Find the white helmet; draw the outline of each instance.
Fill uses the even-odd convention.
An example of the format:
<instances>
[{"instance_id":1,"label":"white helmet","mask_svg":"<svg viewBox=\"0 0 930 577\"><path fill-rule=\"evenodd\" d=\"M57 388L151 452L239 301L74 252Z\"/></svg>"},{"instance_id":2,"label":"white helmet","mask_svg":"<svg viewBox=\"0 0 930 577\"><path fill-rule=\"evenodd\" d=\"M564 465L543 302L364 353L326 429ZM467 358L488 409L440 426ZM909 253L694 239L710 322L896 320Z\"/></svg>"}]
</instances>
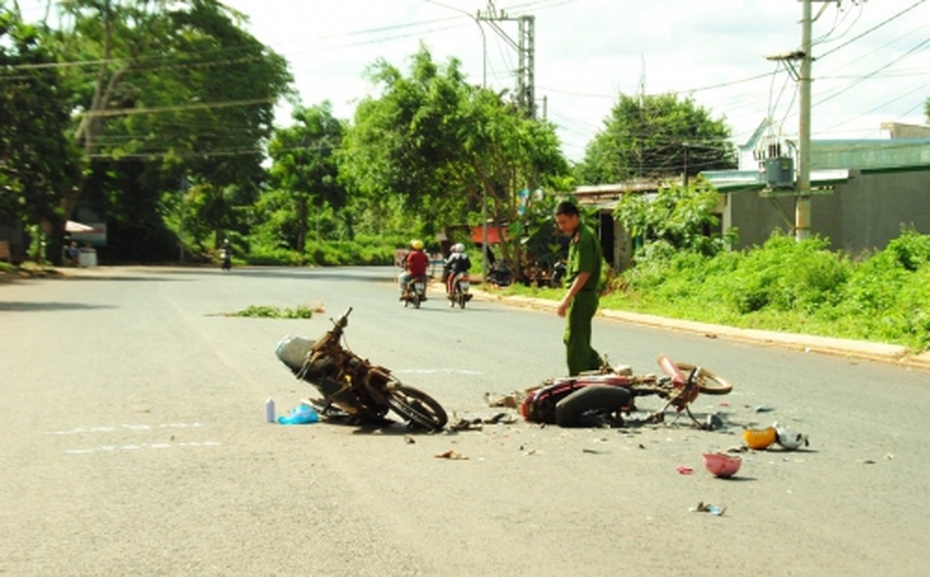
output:
<instances>
[{"instance_id":1,"label":"white helmet","mask_svg":"<svg viewBox=\"0 0 930 577\"><path fill-rule=\"evenodd\" d=\"M462 253L466 250L464 244L460 243L457 243L452 247L452 251L456 253Z\"/></svg>"},{"instance_id":2,"label":"white helmet","mask_svg":"<svg viewBox=\"0 0 930 577\"><path fill-rule=\"evenodd\" d=\"M780 446L787 450L796 450L803 446L808 446L809 444L808 435L797 433L786 427L777 426L776 422L777 441Z\"/></svg>"}]
</instances>

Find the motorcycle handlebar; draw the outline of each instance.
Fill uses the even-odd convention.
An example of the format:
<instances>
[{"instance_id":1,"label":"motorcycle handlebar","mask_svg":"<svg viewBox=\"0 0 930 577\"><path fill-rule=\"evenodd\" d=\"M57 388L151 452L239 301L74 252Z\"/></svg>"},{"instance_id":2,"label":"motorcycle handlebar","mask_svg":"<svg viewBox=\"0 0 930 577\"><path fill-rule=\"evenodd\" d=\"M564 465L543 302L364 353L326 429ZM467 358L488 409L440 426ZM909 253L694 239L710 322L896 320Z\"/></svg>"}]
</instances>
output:
<instances>
[{"instance_id":1,"label":"motorcycle handlebar","mask_svg":"<svg viewBox=\"0 0 930 577\"><path fill-rule=\"evenodd\" d=\"M346 327L348 322L348 317L354 308L350 306L347 309L339 319L335 321L333 321L334 325L340 329Z\"/></svg>"}]
</instances>

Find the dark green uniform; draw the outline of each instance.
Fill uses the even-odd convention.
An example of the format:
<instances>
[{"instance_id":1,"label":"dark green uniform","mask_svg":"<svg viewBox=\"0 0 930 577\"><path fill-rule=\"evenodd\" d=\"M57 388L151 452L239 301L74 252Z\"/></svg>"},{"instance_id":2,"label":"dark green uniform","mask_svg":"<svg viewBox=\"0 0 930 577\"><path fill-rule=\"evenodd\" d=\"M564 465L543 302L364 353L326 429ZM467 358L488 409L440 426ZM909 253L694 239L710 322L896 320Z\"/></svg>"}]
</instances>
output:
<instances>
[{"instance_id":1,"label":"dark green uniform","mask_svg":"<svg viewBox=\"0 0 930 577\"><path fill-rule=\"evenodd\" d=\"M566 286L570 287L574 280L580 272L589 272L590 276L583 287L573 299L566 314L567 322L563 340L566 346L567 362L570 375L576 375L583 371L599 369L601 365L600 355L591 347L592 319L596 312L599 302L597 288L601 272L602 254L599 242L592 230L583 224L579 224L570 242L566 270Z\"/></svg>"}]
</instances>

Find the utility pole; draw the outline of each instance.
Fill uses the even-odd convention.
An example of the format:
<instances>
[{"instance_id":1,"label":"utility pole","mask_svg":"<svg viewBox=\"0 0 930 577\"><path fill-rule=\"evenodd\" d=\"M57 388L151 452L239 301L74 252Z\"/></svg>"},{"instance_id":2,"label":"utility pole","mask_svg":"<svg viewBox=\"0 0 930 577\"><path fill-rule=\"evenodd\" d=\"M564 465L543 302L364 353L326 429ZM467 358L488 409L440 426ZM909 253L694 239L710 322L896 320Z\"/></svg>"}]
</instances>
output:
<instances>
[{"instance_id":1,"label":"utility pole","mask_svg":"<svg viewBox=\"0 0 930 577\"><path fill-rule=\"evenodd\" d=\"M523 110L527 117L532 119L536 119L535 88L535 17L531 15L526 15L515 18L508 16L504 10L498 10L494 4L494 0L488 0L488 5L485 11L478 11L475 19L477 23L486 22L513 48L518 51L518 61L516 99L518 106ZM487 201L485 191L482 187L482 241L483 263L483 279L487 279L488 267L488 260ZM519 25L519 35L517 43L497 24L504 21L517 21Z\"/></svg>"},{"instance_id":2,"label":"utility pole","mask_svg":"<svg viewBox=\"0 0 930 577\"><path fill-rule=\"evenodd\" d=\"M799 120L799 160L798 175L796 187L797 193L795 204L795 235L797 242L810 237L811 220L811 198L810 165L811 129L812 61L811 48L812 26L812 0L803 0L802 20L801 61L801 68L799 78L800 101Z\"/></svg>"},{"instance_id":3,"label":"utility pole","mask_svg":"<svg viewBox=\"0 0 930 577\"><path fill-rule=\"evenodd\" d=\"M513 48L518 52L518 60L516 98L518 104L525 112L529 118L536 118L535 87L535 16L527 15L516 17L509 17L505 11L496 9L493 0L489 0L487 10L477 12L477 20L486 22ZM497 23L504 21L517 21L519 26L518 40L514 41Z\"/></svg>"},{"instance_id":4,"label":"utility pole","mask_svg":"<svg viewBox=\"0 0 930 577\"><path fill-rule=\"evenodd\" d=\"M795 185L795 239L800 241L810 237L811 231L811 119L812 97L812 25L823 13L829 4L836 2L838 6L842 0L798 0L802 2L801 35L801 47L792 53L767 57L768 59L784 62L789 72L799 84L800 99L799 106L799 132L797 177ZM813 2L824 3L815 17L813 14ZM795 68L793 62L800 59L800 72ZM857 3L866 0L852 0Z\"/></svg>"}]
</instances>

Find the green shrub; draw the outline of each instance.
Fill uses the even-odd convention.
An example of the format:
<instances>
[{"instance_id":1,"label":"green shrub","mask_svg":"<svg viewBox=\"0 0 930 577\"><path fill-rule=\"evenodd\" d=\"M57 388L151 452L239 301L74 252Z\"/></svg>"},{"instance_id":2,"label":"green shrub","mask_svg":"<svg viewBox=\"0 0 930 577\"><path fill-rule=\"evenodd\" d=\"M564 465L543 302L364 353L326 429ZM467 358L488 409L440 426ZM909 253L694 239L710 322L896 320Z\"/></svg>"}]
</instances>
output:
<instances>
[{"instance_id":1,"label":"green shrub","mask_svg":"<svg viewBox=\"0 0 930 577\"><path fill-rule=\"evenodd\" d=\"M850 274L851 264L846 256L828 251L828 243L825 239L813 238L799 242L783 235L774 235L761 247L747 251L739 264L732 272L729 302L741 315L770 308L781 311L794 311L811 312L822 306L835 303L839 300L843 286Z\"/></svg>"},{"instance_id":2,"label":"green shrub","mask_svg":"<svg viewBox=\"0 0 930 577\"><path fill-rule=\"evenodd\" d=\"M312 317L313 313L313 308L306 306L300 306L293 308L283 308L264 305L250 305L244 309L236 312L230 316L257 318L275 318L298 319L308 319Z\"/></svg>"},{"instance_id":3,"label":"green shrub","mask_svg":"<svg viewBox=\"0 0 930 577\"><path fill-rule=\"evenodd\" d=\"M896 263L908 271L916 271L923 265L930 262L930 235L921 235L912 228L904 228L900 237L891 241L883 252Z\"/></svg>"},{"instance_id":4,"label":"green shrub","mask_svg":"<svg viewBox=\"0 0 930 577\"><path fill-rule=\"evenodd\" d=\"M659 246L610 284L611 293L602 297L602 306L723 324L899 343L920 350L930 346L930 236L904 230L901 237L891 242L886 249L863 260L854 262L846 254L829 251L827 240L815 238L800 242L782 235L773 236L763 246L745 250L720 253L710 257L691 251L671 251Z\"/></svg>"},{"instance_id":5,"label":"green shrub","mask_svg":"<svg viewBox=\"0 0 930 577\"><path fill-rule=\"evenodd\" d=\"M262 266L299 266L307 264L305 260L300 254L295 251L283 248L256 247L244 258L248 264Z\"/></svg>"}]
</instances>

